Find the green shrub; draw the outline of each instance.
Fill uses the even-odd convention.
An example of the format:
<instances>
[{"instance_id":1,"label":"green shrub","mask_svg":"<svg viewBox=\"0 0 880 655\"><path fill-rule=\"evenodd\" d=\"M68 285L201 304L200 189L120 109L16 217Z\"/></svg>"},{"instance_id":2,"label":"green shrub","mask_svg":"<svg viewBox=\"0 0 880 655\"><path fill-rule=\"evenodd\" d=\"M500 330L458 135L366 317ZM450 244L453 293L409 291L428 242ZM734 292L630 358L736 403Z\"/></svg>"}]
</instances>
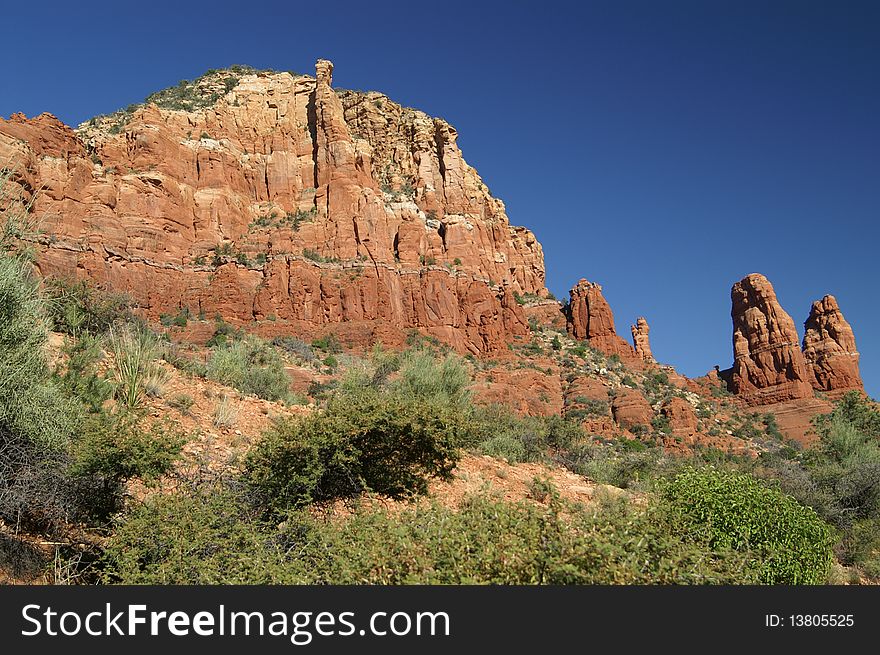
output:
<instances>
[{"instance_id":1,"label":"green shrub","mask_svg":"<svg viewBox=\"0 0 880 655\"><path fill-rule=\"evenodd\" d=\"M29 274L29 264L16 257L0 252L0 519L20 525L30 522L53 522L65 520L71 512L71 500L62 479L67 449L81 419L81 411L51 379L45 356L47 318L44 301L40 294L38 284Z\"/></svg>"},{"instance_id":2,"label":"green shrub","mask_svg":"<svg viewBox=\"0 0 880 655\"><path fill-rule=\"evenodd\" d=\"M170 470L179 455L185 440L181 434L169 425L158 423L146 429L140 416L130 413L122 413L117 415L101 414L94 415L86 421L73 449L73 459L69 471L72 476L88 482L88 488L94 490L85 501L93 518L104 519L121 507L124 482L136 477L149 485Z\"/></svg>"},{"instance_id":3,"label":"green shrub","mask_svg":"<svg viewBox=\"0 0 880 655\"><path fill-rule=\"evenodd\" d=\"M511 463L547 461L553 453L569 449L586 437L583 431L575 422L565 420L558 416L544 417L518 417L508 407L501 405L492 405L487 407L478 407L473 409L468 425L468 446L477 452L504 459Z\"/></svg>"},{"instance_id":4,"label":"green shrub","mask_svg":"<svg viewBox=\"0 0 880 655\"><path fill-rule=\"evenodd\" d=\"M231 494L198 492L191 495L156 495L118 520L105 551L104 582L130 584L261 584L273 582L297 581L297 575L292 571L286 575L283 567L285 551L274 545L267 527L244 519L240 505ZM293 570L296 562L287 565Z\"/></svg>"},{"instance_id":5,"label":"green shrub","mask_svg":"<svg viewBox=\"0 0 880 655\"><path fill-rule=\"evenodd\" d=\"M212 336L206 343L206 347L212 348L220 346L225 346L231 341L241 339L244 335L244 331L236 328L225 321L219 314L215 321L215 330Z\"/></svg>"},{"instance_id":6,"label":"green shrub","mask_svg":"<svg viewBox=\"0 0 880 655\"><path fill-rule=\"evenodd\" d=\"M166 327L185 327L188 325L188 321L193 317L188 307L184 307L179 310L177 314L173 316L164 314L160 316L160 323Z\"/></svg>"},{"instance_id":7,"label":"green shrub","mask_svg":"<svg viewBox=\"0 0 880 655\"><path fill-rule=\"evenodd\" d=\"M120 524L108 544L105 561L105 581L129 584L568 584L736 584L757 582L756 572L741 553L734 551L711 551L680 536L659 510L636 508L622 501L606 503L597 512L563 503L549 494L546 506L528 502L512 503L485 496L468 496L457 510L434 503L401 510L361 510L346 518L328 521L302 513L288 514L282 524L253 521L229 493L186 496L156 497L136 509Z\"/></svg>"},{"instance_id":8,"label":"green shrub","mask_svg":"<svg viewBox=\"0 0 880 655\"><path fill-rule=\"evenodd\" d=\"M255 337L250 337L215 349L207 365L206 376L210 379L234 388L246 394L252 394L268 400L288 400L290 396L290 380L284 368L284 361L275 349L267 343Z\"/></svg>"},{"instance_id":9,"label":"green shrub","mask_svg":"<svg viewBox=\"0 0 880 655\"><path fill-rule=\"evenodd\" d=\"M342 352L342 346L335 334L330 333L322 337L314 339L312 342L312 348L326 351L331 354L337 354Z\"/></svg>"},{"instance_id":10,"label":"green shrub","mask_svg":"<svg viewBox=\"0 0 880 655\"><path fill-rule=\"evenodd\" d=\"M650 487L651 482L657 474L661 456L658 450L637 439L620 439L610 444L601 444L582 442L556 455L555 460L570 470L598 482L615 486L624 489Z\"/></svg>"},{"instance_id":11,"label":"green shrub","mask_svg":"<svg viewBox=\"0 0 880 655\"><path fill-rule=\"evenodd\" d=\"M459 407L465 407L469 405L471 397L468 387L471 381L470 370L461 358L451 353L438 357L429 350L416 348L405 351L393 362L399 373L398 379L391 384L392 389L408 397Z\"/></svg>"},{"instance_id":12,"label":"green shrub","mask_svg":"<svg viewBox=\"0 0 880 655\"><path fill-rule=\"evenodd\" d=\"M291 354L298 356L308 363L316 360L316 356L311 346L299 339L289 336L280 336L274 338L272 342L273 345Z\"/></svg>"},{"instance_id":13,"label":"green shrub","mask_svg":"<svg viewBox=\"0 0 880 655\"><path fill-rule=\"evenodd\" d=\"M793 498L763 485L749 475L708 468L685 470L662 486L662 496L671 515L691 539L706 543L712 550L731 549L748 554L760 571L760 581L769 584L819 584L825 582L832 559L833 534L831 530L812 509L803 507Z\"/></svg>"},{"instance_id":14,"label":"green shrub","mask_svg":"<svg viewBox=\"0 0 880 655\"><path fill-rule=\"evenodd\" d=\"M75 282L62 279L50 278L45 282L48 312L55 330L77 337L84 333L99 335L106 333L115 326L137 322L133 313L133 302L130 297L124 294L111 293L96 288L83 281Z\"/></svg>"},{"instance_id":15,"label":"green shrub","mask_svg":"<svg viewBox=\"0 0 880 655\"><path fill-rule=\"evenodd\" d=\"M448 479L458 457L457 447L461 438L461 418L448 407L390 394L365 391L358 394L339 394L331 398L324 413L301 418L282 420L263 436L247 456L245 477L263 505L276 510L304 505L312 502L354 497L367 491L395 498L426 492L428 478Z\"/></svg>"},{"instance_id":16,"label":"green shrub","mask_svg":"<svg viewBox=\"0 0 880 655\"><path fill-rule=\"evenodd\" d=\"M71 394L78 398L93 412L101 411L103 404L113 396L114 388L112 381L99 374L97 366L103 358L103 353L100 339L84 332L75 340L66 339L63 349L68 358L64 372L59 379L62 386Z\"/></svg>"}]
</instances>

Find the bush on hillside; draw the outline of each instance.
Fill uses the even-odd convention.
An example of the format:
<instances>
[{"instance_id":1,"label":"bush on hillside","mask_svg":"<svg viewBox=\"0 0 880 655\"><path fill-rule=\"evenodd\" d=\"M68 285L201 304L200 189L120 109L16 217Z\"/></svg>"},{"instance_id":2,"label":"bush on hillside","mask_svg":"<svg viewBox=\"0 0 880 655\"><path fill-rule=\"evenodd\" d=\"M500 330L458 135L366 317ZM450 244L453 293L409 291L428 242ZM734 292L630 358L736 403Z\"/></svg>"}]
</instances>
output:
<instances>
[{"instance_id":1,"label":"bush on hillside","mask_svg":"<svg viewBox=\"0 0 880 655\"><path fill-rule=\"evenodd\" d=\"M54 329L69 335L78 337L84 334L99 335L106 333L113 327L138 322L133 313L133 302L129 296L100 290L84 281L77 282L61 279L48 279L46 283L47 307Z\"/></svg>"},{"instance_id":2,"label":"bush on hillside","mask_svg":"<svg viewBox=\"0 0 880 655\"><path fill-rule=\"evenodd\" d=\"M75 340L66 339L62 352L68 357L63 373L58 378L62 386L71 394L80 400L93 412L101 411L103 404L114 395L114 383L98 372L98 365L103 358L102 340L87 333L83 333Z\"/></svg>"},{"instance_id":3,"label":"bush on hillside","mask_svg":"<svg viewBox=\"0 0 880 655\"><path fill-rule=\"evenodd\" d=\"M109 345L113 355L113 377L115 398L127 408L139 407L144 395L160 395L153 392L152 385L161 384L161 380L167 379L167 375L157 360L160 352L159 344L155 334L140 326L126 325L120 328L111 329L109 335Z\"/></svg>"},{"instance_id":4,"label":"bush on hillside","mask_svg":"<svg viewBox=\"0 0 880 655\"><path fill-rule=\"evenodd\" d=\"M469 496L457 510L434 503L400 510L363 509L350 516L327 522L306 512L289 514L282 523L254 521L233 496L224 492L179 496L155 496L121 520L106 549L105 581L127 584L675 584L742 584L758 582L758 573L744 554L731 550L712 551L681 534L657 510L636 508L621 500L594 510L553 500L545 505L528 502L513 503L486 496Z\"/></svg>"},{"instance_id":5,"label":"bush on hillside","mask_svg":"<svg viewBox=\"0 0 880 655\"><path fill-rule=\"evenodd\" d=\"M245 466L245 478L262 505L275 510L302 506L309 503L354 497L366 491L395 498L424 493L430 478L448 479L457 460L462 418L448 406L393 394L365 391L358 394L339 394L330 399L325 412L303 418L282 420L266 433L248 455Z\"/></svg>"},{"instance_id":6,"label":"bush on hillside","mask_svg":"<svg viewBox=\"0 0 880 655\"><path fill-rule=\"evenodd\" d=\"M285 401L290 399L290 380L284 369L284 361L273 347L260 339L249 337L215 349L207 366L206 373L207 378L232 387L246 394L252 394L264 399Z\"/></svg>"},{"instance_id":7,"label":"bush on hillside","mask_svg":"<svg viewBox=\"0 0 880 655\"><path fill-rule=\"evenodd\" d=\"M80 411L52 381L44 354L47 321L37 282L30 277L27 264L15 257L0 253L0 453L0 518L12 522L52 522L63 520L69 513L69 500L59 479L59 471L65 460L66 449L80 419Z\"/></svg>"},{"instance_id":8,"label":"bush on hillside","mask_svg":"<svg viewBox=\"0 0 880 655\"><path fill-rule=\"evenodd\" d=\"M405 396L463 408L470 404L471 396L468 386L471 381L470 370L461 358L451 353L439 357L427 349L410 349L401 354L397 362L399 374L398 379L391 383L391 388Z\"/></svg>"},{"instance_id":9,"label":"bush on hillside","mask_svg":"<svg viewBox=\"0 0 880 655\"><path fill-rule=\"evenodd\" d=\"M747 474L720 471L711 467L684 471L662 486L662 497L672 518L690 538L708 545L712 550L729 549L748 554L760 571L760 581L769 584L819 584L825 582L832 559L834 536L830 527L821 520L812 509L802 506L793 498L762 484Z\"/></svg>"},{"instance_id":10,"label":"bush on hillside","mask_svg":"<svg viewBox=\"0 0 880 655\"><path fill-rule=\"evenodd\" d=\"M84 509L92 519L103 520L121 508L125 482L137 478L149 485L163 475L169 472L180 453L184 442L183 436L169 425L157 423L147 429L141 417L133 413L124 413L112 415L102 413L91 417L86 421L73 448L73 459L68 472L79 486L89 491L83 499Z\"/></svg>"},{"instance_id":11,"label":"bush on hillside","mask_svg":"<svg viewBox=\"0 0 880 655\"><path fill-rule=\"evenodd\" d=\"M103 581L107 583L139 584L262 584L299 581L295 571L296 561L289 562L289 569L285 569L285 551L274 546L271 533L267 527L244 516L241 504L230 493L201 491L192 494L156 495L118 518L110 537L104 557Z\"/></svg>"},{"instance_id":12,"label":"bush on hillside","mask_svg":"<svg viewBox=\"0 0 880 655\"><path fill-rule=\"evenodd\" d=\"M497 405L473 407L468 447L480 453L504 459L511 463L547 461L560 452L571 448L582 442L587 436L576 422L566 420L559 416L541 417L518 416L508 407Z\"/></svg>"}]
</instances>

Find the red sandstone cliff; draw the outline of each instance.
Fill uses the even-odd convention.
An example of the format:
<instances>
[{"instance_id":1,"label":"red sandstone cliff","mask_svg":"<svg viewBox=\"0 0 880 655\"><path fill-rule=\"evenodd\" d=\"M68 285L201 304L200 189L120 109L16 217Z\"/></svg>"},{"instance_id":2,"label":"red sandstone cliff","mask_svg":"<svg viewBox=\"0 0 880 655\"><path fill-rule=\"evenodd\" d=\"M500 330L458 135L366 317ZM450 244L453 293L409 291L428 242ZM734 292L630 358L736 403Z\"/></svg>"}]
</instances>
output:
<instances>
[{"instance_id":1,"label":"red sandstone cliff","mask_svg":"<svg viewBox=\"0 0 880 655\"><path fill-rule=\"evenodd\" d=\"M455 130L444 121L398 105L381 94L333 90L331 62L318 61L315 77L250 71L220 71L154 96L156 102L90 121L74 132L47 113L29 120L19 115L0 121L0 162L11 162L25 195L37 193L33 212L43 220L37 261L41 273L83 277L133 295L150 317L184 308L250 323L258 329L306 334L339 330L352 342L396 341L411 327L439 337L463 351L478 353L499 349L513 336L527 333L526 318L513 293L545 295L543 255L539 243L528 229L510 225L504 208L460 154Z\"/></svg>"}]
</instances>

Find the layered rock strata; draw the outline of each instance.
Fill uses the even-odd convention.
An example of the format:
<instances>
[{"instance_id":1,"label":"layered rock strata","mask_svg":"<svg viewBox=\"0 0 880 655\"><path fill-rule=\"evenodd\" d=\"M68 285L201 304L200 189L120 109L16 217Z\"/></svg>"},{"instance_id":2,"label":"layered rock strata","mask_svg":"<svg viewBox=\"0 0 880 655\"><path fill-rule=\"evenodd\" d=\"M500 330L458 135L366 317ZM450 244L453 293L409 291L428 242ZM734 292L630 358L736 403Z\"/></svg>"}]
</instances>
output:
<instances>
[{"instance_id":1,"label":"layered rock strata","mask_svg":"<svg viewBox=\"0 0 880 655\"><path fill-rule=\"evenodd\" d=\"M529 230L510 225L504 207L461 156L455 129L446 122L394 103L382 94L333 90L331 62L320 60L314 76L248 71L219 71L153 96L154 102L88 121L75 132L47 113L30 120L18 114L0 122L0 162L15 169L20 191L34 199L33 210L43 225L37 245L37 266L43 274L88 278L111 289L130 293L151 318L183 308L292 333L321 333L344 329L354 342L397 337L414 328L441 338L463 352L482 353L502 348L512 336L527 334L527 322L514 294L546 295L542 248Z\"/></svg>"}]
</instances>

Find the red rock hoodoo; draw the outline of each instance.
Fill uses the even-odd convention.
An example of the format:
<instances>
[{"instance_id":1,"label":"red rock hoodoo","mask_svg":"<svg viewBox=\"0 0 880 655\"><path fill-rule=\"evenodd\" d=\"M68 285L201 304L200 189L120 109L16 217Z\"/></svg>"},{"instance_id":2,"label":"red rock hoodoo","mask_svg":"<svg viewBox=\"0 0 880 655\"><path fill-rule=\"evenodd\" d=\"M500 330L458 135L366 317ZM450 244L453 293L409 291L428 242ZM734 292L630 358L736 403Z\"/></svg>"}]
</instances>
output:
<instances>
[{"instance_id":1,"label":"red rock hoodoo","mask_svg":"<svg viewBox=\"0 0 880 655\"><path fill-rule=\"evenodd\" d=\"M570 301L567 330L573 338L583 340L588 340L591 346L608 355L616 354L628 358L634 358L634 351L625 340L616 334L613 315L609 305L602 294L602 286L582 279L570 290Z\"/></svg>"},{"instance_id":2,"label":"red rock hoodoo","mask_svg":"<svg viewBox=\"0 0 880 655\"><path fill-rule=\"evenodd\" d=\"M644 317L639 317L636 324L631 326L631 330L633 341L633 345L636 355L646 362L652 363L656 362L651 351L649 336L650 328Z\"/></svg>"},{"instance_id":3,"label":"red rock hoodoo","mask_svg":"<svg viewBox=\"0 0 880 655\"><path fill-rule=\"evenodd\" d=\"M731 292L732 304L734 364L729 377L729 388L749 405L763 405L802 398L812 398L813 394L807 365L799 346L799 338L793 321L780 305L772 285L762 274L750 274L734 285Z\"/></svg>"},{"instance_id":4,"label":"red rock hoodoo","mask_svg":"<svg viewBox=\"0 0 880 655\"><path fill-rule=\"evenodd\" d=\"M812 375L810 381L816 389L838 395L851 390L864 390L859 371L859 357L852 328L845 319L834 296L828 295L813 303L809 316L805 324L805 334L803 342L803 352L808 368Z\"/></svg>"},{"instance_id":5,"label":"red rock hoodoo","mask_svg":"<svg viewBox=\"0 0 880 655\"><path fill-rule=\"evenodd\" d=\"M383 94L333 90L331 62L320 60L314 77L247 70L214 71L195 81L151 97L153 102L84 123L75 132L47 113L29 120L19 115L0 121L0 162L13 167L25 195L38 191L33 209L42 222L43 234L36 245L40 273L85 278L132 295L151 318L182 308L249 324L257 331L311 335L333 331L363 346L377 340L400 343L412 327L442 339L464 352L481 353L503 348L511 337L528 333L526 318L513 294L546 295L543 253L531 231L510 225L502 202L493 196L456 145L457 133L448 123L394 103Z\"/></svg>"}]
</instances>

